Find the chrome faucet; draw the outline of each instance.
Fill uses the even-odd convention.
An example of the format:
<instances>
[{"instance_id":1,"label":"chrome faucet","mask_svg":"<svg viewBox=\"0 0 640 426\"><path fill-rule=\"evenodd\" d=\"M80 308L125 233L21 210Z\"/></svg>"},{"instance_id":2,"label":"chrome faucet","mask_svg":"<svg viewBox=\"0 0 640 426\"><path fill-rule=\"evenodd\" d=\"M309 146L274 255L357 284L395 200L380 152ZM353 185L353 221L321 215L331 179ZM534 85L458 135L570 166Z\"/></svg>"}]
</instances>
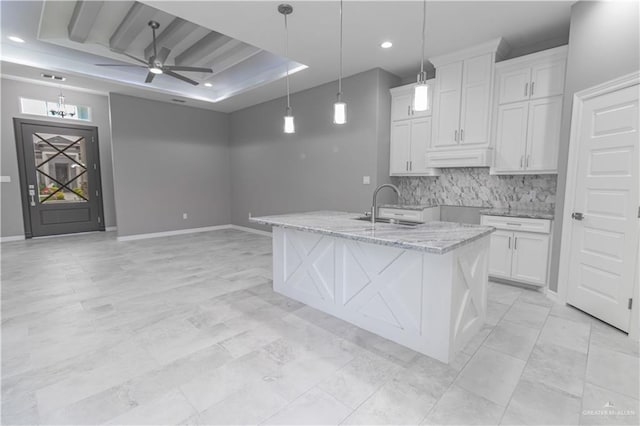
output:
<instances>
[{"instance_id":1,"label":"chrome faucet","mask_svg":"<svg viewBox=\"0 0 640 426\"><path fill-rule=\"evenodd\" d=\"M393 189L399 197L399 190L395 185L391 184L382 184L375 189L373 196L373 201L371 209L371 221L372 225L375 224L377 213L377 195L379 191L383 188L387 187Z\"/></svg>"}]
</instances>

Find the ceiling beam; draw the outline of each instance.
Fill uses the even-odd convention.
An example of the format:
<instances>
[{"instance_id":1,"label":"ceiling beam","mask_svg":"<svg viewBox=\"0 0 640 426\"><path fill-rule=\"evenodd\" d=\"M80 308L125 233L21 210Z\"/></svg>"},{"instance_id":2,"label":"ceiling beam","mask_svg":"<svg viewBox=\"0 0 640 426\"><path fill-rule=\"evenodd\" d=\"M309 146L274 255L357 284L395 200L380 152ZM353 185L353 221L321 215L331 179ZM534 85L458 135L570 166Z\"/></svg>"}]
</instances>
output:
<instances>
[{"instance_id":1,"label":"ceiling beam","mask_svg":"<svg viewBox=\"0 0 640 426\"><path fill-rule=\"evenodd\" d=\"M214 61L208 64L214 73L210 74L205 75L211 77L224 71L244 61L261 52L262 52L262 49L243 43L243 44L227 51L217 56Z\"/></svg>"},{"instance_id":2,"label":"ceiling beam","mask_svg":"<svg viewBox=\"0 0 640 426\"><path fill-rule=\"evenodd\" d=\"M128 48L136 37L144 30L148 28L148 22L157 14L157 10L136 1L127 13L125 17L109 40L109 45L112 50L122 53Z\"/></svg>"},{"instance_id":3,"label":"ceiling beam","mask_svg":"<svg viewBox=\"0 0 640 426\"><path fill-rule=\"evenodd\" d=\"M212 62L214 57L236 47L242 43L242 42L216 32L210 32L205 36L174 58L177 65L192 66L197 66Z\"/></svg>"},{"instance_id":4,"label":"ceiling beam","mask_svg":"<svg viewBox=\"0 0 640 426\"><path fill-rule=\"evenodd\" d=\"M180 18L175 18L157 37L157 44L158 48L165 47L172 49L181 41L191 34L194 30L198 29L198 25L182 19ZM151 43L146 47L144 53L146 59L153 55L153 43Z\"/></svg>"},{"instance_id":5,"label":"ceiling beam","mask_svg":"<svg viewBox=\"0 0 640 426\"><path fill-rule=\"evenodd\" d=\"M73 13L68 25L68 35L70 40L81 43L85 43L103 5L105 1L87 1L81 0L76 2Z\"/></svg>"}]
</instances>

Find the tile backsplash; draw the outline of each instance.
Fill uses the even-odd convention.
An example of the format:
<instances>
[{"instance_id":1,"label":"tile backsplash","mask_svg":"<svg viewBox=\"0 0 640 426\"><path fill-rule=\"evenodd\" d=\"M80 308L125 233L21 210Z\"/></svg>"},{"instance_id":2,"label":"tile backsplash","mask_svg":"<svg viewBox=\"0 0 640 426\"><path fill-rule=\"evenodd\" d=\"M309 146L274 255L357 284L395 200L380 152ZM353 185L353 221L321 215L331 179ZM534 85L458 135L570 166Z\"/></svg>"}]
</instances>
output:
<instances>
[{"instance_id":1,"label":"tile backsplash","mask_svg":"<svg viewBox=\"0 0 640 426\"><path fill-rule=\"evenodd\" d=\"M489 168L451 168L442 170L441 177L404 177L392 178L400 190L399 201L403 204L429 204L508 208L517 209L550 210L555 209L557 175L489 175Z\"/></svg>"}]
</instances>

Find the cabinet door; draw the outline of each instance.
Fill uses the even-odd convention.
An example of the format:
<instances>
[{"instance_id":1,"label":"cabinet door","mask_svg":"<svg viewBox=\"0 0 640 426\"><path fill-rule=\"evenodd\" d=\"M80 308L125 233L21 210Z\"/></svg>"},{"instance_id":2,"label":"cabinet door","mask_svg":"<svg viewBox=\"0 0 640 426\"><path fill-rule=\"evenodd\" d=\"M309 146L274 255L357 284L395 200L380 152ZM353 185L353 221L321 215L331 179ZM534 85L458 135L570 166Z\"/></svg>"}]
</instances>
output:
<instances>
[{"instance_id":1,"label":"cabinet door","mask_svg":"<svg viewBox=\"0 0 640 426\"><path fill-rule=\"evenodd\" d=\"M565 69L565 59L559 59L550 62L537 64L532 67L531 80L531 99L535 99L557 95L562 95L564 91Z\"/></svg>"},{"instance_id":2,"label":"cabinet door","mask_svg":"<svg viewBox=\"0 0 640 426\"><path fill-rule=\"evenodd\" d=\"M490 241L490 249L489 274L496 277L506 278L510 278L511 274L512 254L513 232L497 230L491 234Z\"/></svg>"},{"instance_id":3,"label":"cabinet door","mask_svg":"<svg viewBox=\"0 0 640 426\"><path fill-rule=\"evenodd\" d=\"M531 75L531 70L528 66L524 68L505 72L499 71L498 75L499 95L498 103L501 104L528 100L529 96Z\"/></svg>"},{"instance_id":4,"label":"cabinet door","mask_svg":"<svg viewBox=\"0 0 640 426\"><path fill-rule=\"evenodd\" d=\"M541 234L514 232L513 255L511 274L513 280L521 281L527 283L537 285L545 285L546 281L549 249L549 236L545 234Z\"/></svg>"},{"instance_id":5,"label":"cabinet door","mask_svg":"<svg viewBox=\"0 0 640 426\"><path fill-rule=\"evenodd\" d=\"M424 173L429 171L429 167L427 167L426 152L429 146L431 137L431 117L427 117L411 120L411 133L410 154L409 158L410 164L409 171L412 173Z\"/></svg>"},{"instance_id":6,"label":"cabinet door","mask_svg":"<svg viewBox=\"0 0 640 426\"><path fill-rule=\"evenodd\" d=\"M437 68L437 73L436 84L438 93L434 110L435 125L436 127L432 143L432 147L448 147L458 145L459 135L460 111L462 71L463 65L462 61L460 61Z\"/></svg>"},{"instance_id":7,"label":"cabinet door","mask_svg":"<svg viewBox=\"0 0 640 426\"><path fill-rule=\"evenodd\" d=\"M527 133L527 125L529 102L524 102L499 105L497 113L496 136L496 144L494 156L494 171L499 172L522 170L524 163L524 156L526 147Z\"/></svg>"},{"instance_id":8,"label":"cabinet door","mask_svg":"<svg viewBox=\"0 0 640 426\"><path fill-rule=\"evenodd\" d=\"M390 175L404 175L408 174L409 149L411 138L411 121L406 120L392 123L391 128L390 153Z\"/></svg>"},{"instance_id":9,"label":"cabinet door","mask_svg":"<svg viewBox=\"0 0 640 426\"><path fill-rule=\"evenodd\" d=\"M392 95L391 117L391 121L407 119L411 117L412 93L410 90L405 93Z\"/></svg>"},{"instance_id":10,"label":"cabinet door","mask_svg":"<svg viewBox=\"0 0 640 426\"><path fill-rule=\"evenodd\" d=\"M562 96L539 99L530 101L528 116L527 156L525 163L527 170L536 171L557 171L557 165L562 108Z\"/></svg>"},{"instance_id":11,"label":"cabinet door","mask_svg":"<svg viewBox=\"0 0 640 426\"><path fill-rule=\"evenodd\" d=\"M478 56L464 61L464 66L462 84L460 123L460 132L459 143L465 145L489 144L489 118L491 93L492 67L492 61L493 55L489 54Z\"/></svg>"}]
</instances>

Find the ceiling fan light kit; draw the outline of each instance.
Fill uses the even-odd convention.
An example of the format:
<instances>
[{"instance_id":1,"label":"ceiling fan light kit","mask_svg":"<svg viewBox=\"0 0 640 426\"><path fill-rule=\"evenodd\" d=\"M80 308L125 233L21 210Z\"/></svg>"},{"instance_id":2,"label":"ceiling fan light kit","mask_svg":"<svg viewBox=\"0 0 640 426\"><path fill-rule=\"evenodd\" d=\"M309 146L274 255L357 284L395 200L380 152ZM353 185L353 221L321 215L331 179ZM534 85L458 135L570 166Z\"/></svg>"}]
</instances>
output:
<instances>
[{"instance_id":1,"label":"ceiling fan light kit","mask_svg":"<svg viewBox=\"0 0 640 426\"><path fill-rule=\"evenodd\" d=\"M164 64L172 50L165 47L161 47L158 53L156 38L156 31L161 25L157 22L152 20L147 23L152 30L153 42L153 55L148 60L144 60L124 52L122 54L144 65L100 64L96 64L97 66L114 67L132 67L147 68L148 73L145 79L145 83L151 83L157 74L164 74L196 86L200 83L196 81L173 71L194 72L211 73L214 71L209 68L174 65L170 65Z\"/></svg>"}]
</instances>

